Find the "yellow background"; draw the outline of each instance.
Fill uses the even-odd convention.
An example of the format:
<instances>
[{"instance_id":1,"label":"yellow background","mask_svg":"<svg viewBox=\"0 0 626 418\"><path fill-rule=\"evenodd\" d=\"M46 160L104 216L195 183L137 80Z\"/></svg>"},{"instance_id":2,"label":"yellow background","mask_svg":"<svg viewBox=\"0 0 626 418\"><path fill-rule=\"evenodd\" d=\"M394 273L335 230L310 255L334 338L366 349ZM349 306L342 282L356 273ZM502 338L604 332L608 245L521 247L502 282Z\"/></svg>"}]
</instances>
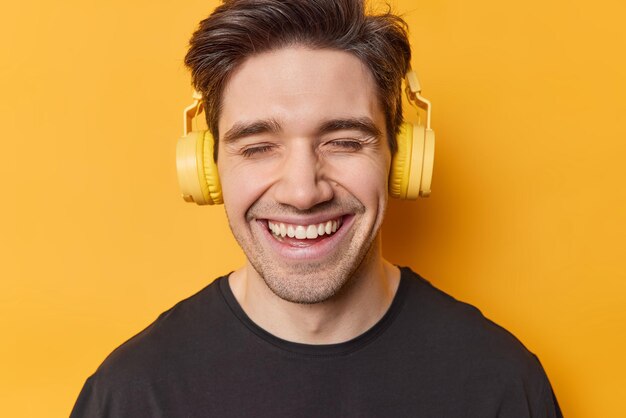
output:
<instances>
[{"instance_id":1,"label":"yellow background","mask_svg":"<svg viewBox=\"0 0 626 418\"><path fill-rule=\"evenodd\" d=\"M384 230L386 256L393 262L412 266L439 287L472 304L518 336L542 360L567 417L623 417L626 388L626 275L625 271L626 157L625 8L620 0L575 1L425 0L392 2L410 24L415 68L419 70L425 94L434 104L433 121L438 140L432 198L426 200L392 203ZM109 352L151 322L162 311L243 262L243 257L230 235L222 207L196 207L180 200L175 171L175 141L182 131L182 110L190 101L189 76L182 63L187 42L197 23L213 9L216 1L109 1L103 2L26 0L4 4L0 19L0 125L2 132L0 155L0 415L6 417L67 417L82 385Z\"/></svg>"}]
</instances>

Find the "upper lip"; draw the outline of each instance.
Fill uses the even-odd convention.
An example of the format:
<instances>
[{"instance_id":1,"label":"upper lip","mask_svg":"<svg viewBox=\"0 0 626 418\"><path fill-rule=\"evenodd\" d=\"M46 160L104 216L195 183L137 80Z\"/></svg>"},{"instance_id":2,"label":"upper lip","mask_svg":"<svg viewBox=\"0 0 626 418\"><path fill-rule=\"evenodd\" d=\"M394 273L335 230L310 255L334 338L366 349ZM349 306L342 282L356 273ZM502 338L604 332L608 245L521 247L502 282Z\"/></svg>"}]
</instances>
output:
<instances>
[{"instance_id":1,"label":"upper lip","mask_svg":"<svg viewBox=\"0 0 626 418\"><path fill-rule=\"evenodd\" d=\"M348 214L319 214L319 215L303 217L294 217L282 216L262 218L258 218L256 219L270 221L274 223L280 223L296 225L307 225L324 223L329 221L338 219Z\"/></svg>"}]
</instances>

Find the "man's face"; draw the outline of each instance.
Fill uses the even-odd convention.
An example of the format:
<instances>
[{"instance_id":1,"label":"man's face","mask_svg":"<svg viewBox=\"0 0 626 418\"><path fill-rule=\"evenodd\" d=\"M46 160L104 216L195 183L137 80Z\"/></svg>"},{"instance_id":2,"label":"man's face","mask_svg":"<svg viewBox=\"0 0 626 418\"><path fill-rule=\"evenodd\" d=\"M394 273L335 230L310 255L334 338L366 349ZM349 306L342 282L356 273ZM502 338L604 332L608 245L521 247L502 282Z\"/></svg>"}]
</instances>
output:
<instances>
[{"instance_id":1,"label":"man's face","mask_svg":"<svg viewBox=\"0 0 626 418\"><path fill-rule=\"evenodd\" d=\"M349 53L325 49L314 50L294 46L250 57L235 70L225 88L219 126L220 137L218 165L226 211L232 231L250 263L274 293L285 300L298 303L317 303L330 299L345 286L356 271L378 257L377 240L387 202L387 183L391 157L387 141L384 117L371 73L357 58Z\"/></svg>"}]
</instances>

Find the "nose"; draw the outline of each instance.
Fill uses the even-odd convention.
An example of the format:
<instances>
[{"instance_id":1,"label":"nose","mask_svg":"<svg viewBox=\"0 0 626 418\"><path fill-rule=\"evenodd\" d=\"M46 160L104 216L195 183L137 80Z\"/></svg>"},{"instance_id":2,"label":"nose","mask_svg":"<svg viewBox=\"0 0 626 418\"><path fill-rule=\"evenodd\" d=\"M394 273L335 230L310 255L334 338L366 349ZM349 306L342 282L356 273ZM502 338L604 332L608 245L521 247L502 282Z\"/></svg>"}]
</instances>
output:
<instances>
[{"instance_id":1,"label":"nose","mask_svg":"<svg viewBox=\"0 0 626 418\"><path fill-rule=\"evenodd\" d=\"M321 203L331 200L334 195L333 189L328 179L324 178L324 170L323 163L315 151L309 146L304 145L290 152L283 162L279 180L274 186L274 196L277 202L289 205L299 210L307 210Z\"/></svg>"}]
</instances>

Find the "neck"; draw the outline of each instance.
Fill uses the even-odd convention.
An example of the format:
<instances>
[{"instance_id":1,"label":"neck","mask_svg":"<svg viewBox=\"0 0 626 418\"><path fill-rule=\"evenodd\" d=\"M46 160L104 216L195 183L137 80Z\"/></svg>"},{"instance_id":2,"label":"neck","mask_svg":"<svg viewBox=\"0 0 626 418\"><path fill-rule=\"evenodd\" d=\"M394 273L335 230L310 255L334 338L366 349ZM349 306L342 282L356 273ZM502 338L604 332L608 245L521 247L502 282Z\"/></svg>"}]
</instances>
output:
<instances>
[{"instance_id":1,"label":"neck","mask_svg":"<svg viewBox=\"0 0 626 418\"><path fill-rule=\"evenodd\" d=\"M286 301L275 295L268 287L253 267L249 264L233 273L228 280L235 297L243 309L253 322L272 334L284 340L307 344L332 344L344 342L354 338L366 331L382 318L392 302L399 284L400 274L399 269L382 258L379 243L375 243L372 254L364 260L344 289L327 301L313 304L299 304Z\"/></svg>"}]
</instances>

